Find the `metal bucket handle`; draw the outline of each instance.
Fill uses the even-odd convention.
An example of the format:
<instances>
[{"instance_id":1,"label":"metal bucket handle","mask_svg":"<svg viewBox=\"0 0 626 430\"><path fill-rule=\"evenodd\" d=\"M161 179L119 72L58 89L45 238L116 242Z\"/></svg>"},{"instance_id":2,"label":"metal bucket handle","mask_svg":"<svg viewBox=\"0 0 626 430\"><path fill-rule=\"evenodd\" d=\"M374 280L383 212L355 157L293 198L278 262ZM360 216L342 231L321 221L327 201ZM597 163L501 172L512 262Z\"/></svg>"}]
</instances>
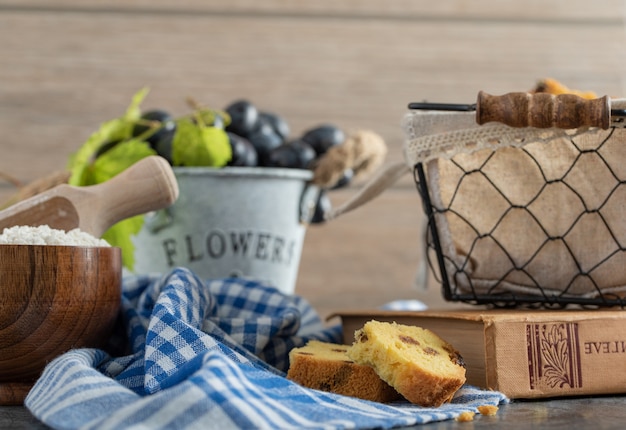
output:
<instances>
[{"instance_id":1,"label":"metal bucket handle","mask_svg":"<svg viewBox=\"0 0 626 430\"><path fill-rule=\"evenodd\" d=\"M406 174L413 172L405 162L399 162L382 168L378 171L353 195L346 201L336 208L332 209L325 216L326 221L332 220L361 206L373 200L381 194ZM426 259L423 259L418 262L414 282L415 287L422 290L426 290L428 285L428 265ZM419 227L419 237L423 238L422 245L426 248L427 244L426 239L426 233L427 225L426 220ZM309 193L320 192L318 187L309 184L310 190L305 189L305 194Z\"/></svg>"},{"instance_id":2,"label":"metal bucket handle","mask_svg":"<svg viewBox=\"0 0 626 430\"><path fill-rule=\"evenodd\" d=\"M328 213L324 214L324 220L329 221L353 210L373 200L381 194L406 174L411 172L404 162L392 164L381 169L352 196L336 208L332 208ZM309 223L315 210L315 206L322 189L314 183L309 183L305 188L301 201L300 210L300 222Z\"/></svg>"}]
</instances>

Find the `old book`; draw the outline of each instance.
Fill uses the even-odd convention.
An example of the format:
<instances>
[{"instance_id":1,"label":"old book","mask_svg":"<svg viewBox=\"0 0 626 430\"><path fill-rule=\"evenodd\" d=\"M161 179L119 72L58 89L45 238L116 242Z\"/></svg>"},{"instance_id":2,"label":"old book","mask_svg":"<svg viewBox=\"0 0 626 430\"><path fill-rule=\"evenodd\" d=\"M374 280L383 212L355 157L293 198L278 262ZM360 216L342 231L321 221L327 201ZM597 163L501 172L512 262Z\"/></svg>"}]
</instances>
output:
<instances>
[{"instance_id":1,"label":"old book","mask_svg":"<svg viewBox=\"0 0 626 430\"><path fill-rule=\"evenodd\" d=\"M480 387L500 391L512 398L533 398L626 393L626 311L612 310L471 310L406 312L398 311L350 311L337 313L342 319L345 343L350 343L354 338L354 331L363 326L366 321L373 319L423 327L433 331L453 345L462 355L467 367L467 383Z\"/></svg>"}]
</instances>

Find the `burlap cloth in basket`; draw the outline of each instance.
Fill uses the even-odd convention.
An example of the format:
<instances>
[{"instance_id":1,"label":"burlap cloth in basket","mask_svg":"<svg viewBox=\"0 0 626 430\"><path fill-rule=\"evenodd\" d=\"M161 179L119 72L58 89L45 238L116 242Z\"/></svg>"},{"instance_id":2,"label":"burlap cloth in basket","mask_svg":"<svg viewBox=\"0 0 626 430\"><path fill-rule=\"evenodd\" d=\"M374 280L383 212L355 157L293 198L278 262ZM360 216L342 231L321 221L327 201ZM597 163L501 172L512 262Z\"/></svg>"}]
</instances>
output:
<instances>
[{"instance_id":1,"label":"burlap cloth in basket","mask_svg":"<svg viewBox=\"0 0 626 430\"><path fill-rule=\"evenodd\" d=\"M430 197L435 211L435 220L450 284L457 292L479 294L511 293L537 295L547 294L592 298L611 293L621 296L626 292L626 221L622 213L626 202L626 129L587 129L573 130L514 128L498 124L474 125L472 116L466 113L413 111L406 114L403 124L406 134L405 155L409 167L421 162L425 167Z\"/></svg>"}]
</instances>

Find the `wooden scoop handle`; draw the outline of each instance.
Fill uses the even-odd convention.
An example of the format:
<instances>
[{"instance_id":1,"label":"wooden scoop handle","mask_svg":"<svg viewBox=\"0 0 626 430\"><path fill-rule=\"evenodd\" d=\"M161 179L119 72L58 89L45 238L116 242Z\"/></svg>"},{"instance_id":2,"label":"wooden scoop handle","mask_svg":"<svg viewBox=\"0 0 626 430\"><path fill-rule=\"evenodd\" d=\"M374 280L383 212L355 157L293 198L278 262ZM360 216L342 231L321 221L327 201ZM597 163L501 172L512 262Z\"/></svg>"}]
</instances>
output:
<instances>
[{"instance_id":1,"label":"wooden scoop handle","mask_svg":"<svg viewBox=\"0 0 626 430\"><path fill-rule=\"evenodd\" d=\"M116 223L127 218L167 207L177 200L179 192L177 181L170 165L164 158L157 156L151 156L137 162L111 179L100 184L86 187L72 187L68 192L77 191L81 193L80 200L74 203L80 215L79 228L99 238L109 228Z\"/></svg>"},{"instance_id":2,"label":"wooden scoop handle","mask_svg":"<svg viewBox=\"0 0 626 430\"><path fill-rule=\"evenodd\" d=\"M123 219L169 206L177 200L179 192L178 185L172 169L163 157L151 156L137 162L108 181L96 185L80 187L66 184L59 185L14 205L0 212L0 234L3 228L19 225L27 225L31 226L48 225L52 228L68 231L77 228L99 238L110 227Z\"/></svg>"},{"instance_id":3,"label":"wooden scoop handle","mask_svg":"<svg viewBox=\"0 0 626 430\"><path fill-rule=\"evenodd\" d=\"M590 100L571 94L554 95L547 93L532 93L516 92L498 96L494 96L481 91L478 95L476 107L476 120L479 125L494 121L503 123L512 127L524 127L573 129L586 126L608 129L611 119L610 100L608 96Z\"/></svg>"}]
</instances>

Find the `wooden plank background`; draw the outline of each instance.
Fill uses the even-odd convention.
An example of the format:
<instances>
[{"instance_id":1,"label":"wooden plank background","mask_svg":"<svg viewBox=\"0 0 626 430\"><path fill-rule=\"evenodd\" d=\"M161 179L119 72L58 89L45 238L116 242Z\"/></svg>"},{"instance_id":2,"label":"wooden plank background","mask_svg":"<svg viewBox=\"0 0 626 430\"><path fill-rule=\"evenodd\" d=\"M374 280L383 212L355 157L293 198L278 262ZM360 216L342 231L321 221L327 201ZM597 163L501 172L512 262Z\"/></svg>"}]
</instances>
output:
<instances>
[{"instance_id":1,"label":"wooden plank background","mask_svg":"<svg viewBox=\"0 0 626 430\"><path fill-rule=\"evenodd\" d=\"M574 1L455 0L451 1L369 0L271 1L219 0L144 1L102 0L83 2L76 0L0 0L0 173L26 183L64 168L67 158L101 123L122 113L134 92L147 85L151 92L143 107L161 107L180 115L186 111L186 96L220 109L236 98L247 98L259 106L285 115L295 135L321 122L333 122L347 130L369 128L383 135L390 149L388 162L402 160L403 135L399 123L409 101L473 102L479 89L495 94L531 89L539 78L554 77L569 86L618 97L625 95L625 57L624 2L616 0ZM413 290L412 280L422 253L418 226L422 208L410 177L369 205L328 224L308 228L298 290L325 314L339 307L376 306L395 298L419 298L434 306L441 305L436 285L427 292ZM15 191L15 185L0 179L0 202ZM357 188L334 192L333 200L338 203L349 197Z\"/></svg>"}]
</instances>

